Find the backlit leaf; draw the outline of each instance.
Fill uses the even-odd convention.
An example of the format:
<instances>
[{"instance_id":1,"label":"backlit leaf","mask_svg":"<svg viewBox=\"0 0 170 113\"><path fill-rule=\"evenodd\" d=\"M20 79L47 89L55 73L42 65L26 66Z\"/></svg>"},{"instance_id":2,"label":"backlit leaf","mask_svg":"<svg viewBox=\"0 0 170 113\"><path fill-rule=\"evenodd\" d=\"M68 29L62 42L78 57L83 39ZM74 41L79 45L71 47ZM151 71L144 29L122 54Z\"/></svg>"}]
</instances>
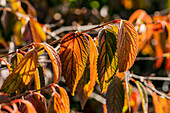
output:
<instances>
[{"instance_id":1,"label":"backlit leaf","mask_svg":"<svg viewBox=\"0 0 170 113\"><path fill-rule=\"evenodd\" d=\"M85 104L87 100L90 96L94 88L97 78L97 59L98 55L96 47L92 39L89 35L85 35L88 37L89 43L89 55L85 70L82 77L79 82L77 88L77 92L80 99L80 101L82 109L83 109Z\"/></svg>"},{"instance_id":2,"label":"backlit leaf","mask_svg":"<svg viewBox=\"0 0 170 113\"><path fill-rule=\"evenodd\" d=\"M61 41L60 46L59 53L62 64L62 74L64 77L66 81L67 85L71 91L71 93L74 97L74 93L76 89L78 83L81 78L86 66L86 64L88 57L88 41L85 35L78 32L74 32L76 33L69 33L64 36Z\"/></svg>"},{"instance_id":3,"label":"backlit leaf","mask_svg":"<svg viewBox=\"0 0 170 113\"><path fill-rule=\"evenodd\" d=\"M11 66L14 70L15 68L20 62L23 57L24 56L20 53L17 53L12 57L11 62L12 63Z\"/></svg>"},{"instance_id":4,"label":"backlit leaf","mask_svg":"<svg viewBox=\"0 0 170 113\"><path fill-rule=\"evenodd\" d=\"M134 23L135 21L136 25L134 26L139 26L143 24L147 24L145 25L146 27L146 41L148 41L151 37L153 33L153 30L152 30L154 26L152 23L153 21L151 17L146 13L146 11L140 9L136 11L130 16L129 21L132 23Z\"/></svg>"},{"instance_id":5,"label":"backlit leaf","mask_svg":"<svg viewBox=\"0 0 170 113\"><path fill-rule=\"evenodd\" d=\"M34 41L34 42L39 43L46 41L46 35L41 26L35 19L32 18L31 17L29 22L31 31L32 37Z\"/></svg>"},{"instance_id":6,"label":"backlit leaf","mask_svg":"<svg viewBox=\"0 0 170 113\"><path fill-rule=\"evenodd\" d=\"M117 46L118 60L118 66L119 72L123 72L128 70L133 64L137 55L138 49L138 38L137 33L135 29L132 24L128 21L124 20L121 20L120 24L120 28L118 34Z\"/></svg>"},{"instance_id":7,"label":"backlit leaf","mask_svg":"<svg viewBox=\"0 0 170 113\"><path fill-rule=\"evenodd\" d=\"M163 53L163 48L162 50L160 39L161 41L161 36L160 32L156 32L156 30L153 34L153 39L155 43L154 42L155 49L155 53L156 57L162 57ZM159 68L161 65L163 61L163 58L160 58L156 60L155 68Z\"/></svg>"},{"instance_id":8,"label":"backlit leaf","mask_svg":"<svg viewBox=\"0 0 170 113\"><path fill-rule=\"evenodd\" d=\"M122 111L124 103L124 90L123 85L119 78L116 76L114 76L114 77L108 88L106 95L106 101L107 109L108 113L122 113Z\"/></svg>"},{"instance_id":9,"label":"backlit leaf","mask_svg":"<svg viewBox=\"0 0 170 113\"><path fill-rule=\"evenodd\" d=\"M66 110L66 112L64 113L70 113L70 105L69 98L67 94L67 93L64 88L60 87L58 87L60 94L60 96L65 106Z\"/></svg>"},{"instance_id":10,"label":"backlit leaf","mask_svg":"<svg viewBox=\"0 0 170 113\"><path fill-rule=\"evenodd\" d=\"M114 30L110 28L104 28L106 29L102 29L99 33L98 35L99 41L99 50L98 65L97 63L98 67L98 75L99 73L98 77L100 84L101 92L106 91L107 87L111 80L117 69L118 60L117 55L117 34L116 30ZM114 25L115 29L119 29L115 26Z\"/></svg>"},{"instance_id":11,"label":"backlit leaf","mask_svg":"<svg viewBox=\"0 0 170 113\"><path fill-rule=\"evenodd\" d=\"M168 36L166 46L166 52L169 53L170 53L170 23L167 23L166 26L166 28L168 32ZM170 70L170 57L169 57L167 58L166 59L166 63L165 66L166 64L165 68L167 71Z\"/></svg>"},{"instance_id":12,"label":"backlit leaf","mask_svg":"<svg viewBox=\"0 0 170 113\"><path fill-rule=\"evenodd\" d=\"M66 113L66 107L63 101L60 96L57 92L53 92L53 93L49 102L48 107L48 113Z\"/></svg>"},{"instance_id":13,"label":"backlit leaf","mask_svg":"<svg viewBox=\"0 0 170 113\"><path fill-rule=\"evenodd\" d=\"M60 58L57 53L54 49L53 47L46 43L40 43L40 45L42 45L47 52L51 60L53 68L54 76L53 81L54 83L58 83L60 79L61 75L61 63Z\"/></svg>"},{"instance_id":14,"label":"backlit leaf","mask_svg":"<svg viewBox=\"0 0 170 113\"><path fill-rule=\"evenodd\" d=\"M143 85L143 84L138 81L135 81L135 83L139 91L141 97L142 103L143 112L146 113L147 113L148 109L148 96L144 86Z\"/></svg>"},{"instance_id":15,"label":"backlit leaf","mask_svg":"<svg viewBox=\"0 0 170 113\"><path fill-rule=\"evenodd\" d=\"M25 56L24 56L20 62L15 68L12 72L7 78L4 82L2 87L1 87L0 91L7 93L11 93L10 94L20 90L26 85L29 83L36 70L37 65L38 61L38 57L37 53L35 49L30 50Z\"/></svg>"}]
</instances>

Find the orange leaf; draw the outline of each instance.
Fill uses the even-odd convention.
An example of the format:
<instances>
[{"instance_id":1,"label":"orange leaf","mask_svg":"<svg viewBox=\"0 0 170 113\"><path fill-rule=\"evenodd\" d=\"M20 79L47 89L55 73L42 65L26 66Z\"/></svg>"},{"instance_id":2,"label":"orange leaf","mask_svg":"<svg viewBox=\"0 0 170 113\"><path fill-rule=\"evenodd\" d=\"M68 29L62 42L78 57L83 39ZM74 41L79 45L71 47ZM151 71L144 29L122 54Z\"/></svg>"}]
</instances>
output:
<instances>
[{"instance_id":1,"label":"orange leaf","mask_svg":"<svg viewBox=\"0 0 170 113\"><path fill-rule=\"evenodd\" d=\"M155 51L156 57L162 57L163 53L163 49L162 49L160 40L161 38L160 33L155 31L153 34L153 39L155 43L154 47L155 45ZM156 60L155 68L159 68L161 65L163 61L163 58L160 58Z\"/></svg>"},{"instance_id":2,"label":"orange leaf","mask_svg":"<svg viewBox=\"0 0 170 113\"><path fill-rule=\"evenodd\" d=\"M88 37L89 43L89 55L85 70L83 74L81 79L78 84L77 89L78 96L79 96L82 109L83 109L85 104L87 100L90 96L94 88L97 78L97 59L98 55L96 47L91 37L92 36L90 36L86 34L84 34Z\"/></svg>"},{"instance_id":3,"label":"orange leaf","mask_svg":"<svg viewBox=\"0 0 170 113\"><path fill-rule=\"evenodd\" d=\"M34 42L39 43L46 41L46 35L41 26L36 20L30 17L30 21L29 22L31 31L32 37L34 41Z\"/></svg>"},{"instance_id":4,"label":"orange leaf","mask_svg":"<svg viewBox=\"0 0 170 113\"><path fill-rule=\"evenodd\" d=\"M166 51L168 53L170 53L170 24L168 22L166 25L166 28L168 32L168 37L166 45L167 46ZM167 71L170 70L170 58L168 58L166 59L166 63L165 66L166 64L165 68Z\"/></svg>"},{"instance_id":5,"label":"orange leaf","mask_svg":"<svg viewBox=\"0 0 170 113\"><path fill-rule=\"evenodd\" d=\"M70 113L70 105L69 98L67 94L67 93L64 88L60 87L58 87L60 94L60 96L66 108L66 112L64 113Z\"/></svg>"},{"instance_id":6,"label":"orange leaf","mask_svg":"<svg viewBox=\"0 0 170 113\"><path fill-rule=\"evenodd\" d=\"M30 102L27 100L18 99L13 101L12 102L12 103L16 103L20 102L25 104L27 109L27 113L37 113L34 107L31 102Z\"/></svg>"},{"instance_id":7,"label":"orange leaf","mask_svg":"<svg viewBox=\"0 0 170 113\"><path fill-rule=\"evenodd\" d=\"M59 83L59 82L61 75L61 62L59 57L57 53L54 49L53 47L46 43L40 43L40 45L42 45L47 52L51 60L53 68L54 74L53 84L54 83Z\"/></svg>"},{"instance_id":8,"label":"orange leaf","mask_svg":"<svg viewBox=\"0 0 170 113\"><path fill-rule=\"evenodd\" d=\"M50 100L49 99L48 109L48 113L66 113L66 107L63 101L60 96L57 92L53 92L53 93Z\"/></svg>"},{"instance_id":9,"label":"orange leaf","mask_svg":"<svg viewBox=\"0 0 170 113\"><path fill-rule=\"evenodd\" d=\"M120 24L120 28L118 34L117 46L118 60L118 66L119 72L123 72L128 70L133 64L135 60L138 50L138 38L137 33L135 29L132 24L128 21L124 20L121 20Z\"/></svg>"},{"instance_id":10,"label":"orange leaf","mask_svg":"<svg viewBox=\"0 0 170 113\"><path fill-rule=\"evenodd\" d=\"M21 5L21 2L19 1L14 0L10 0L11 6L14 11L17 11L22 14L26 15L25 11L24 10Z\"/></svg>"},{"instance_id":11,"label":"orange leaf","mask_svg":"<svg viewBox=\"0 0 170 113\"><path fill-rule=\"evenodd\" d=\"M64 36L61 41L60 46L59 53L62 64L62 73L66 81L67 85L71 91L71 93L74 97L74 93L76 89L79 80L80 80L85 69L86 64L88 57L88 43L87 39L85 35L78 32L74 32L76 33L69 33Z\"/></svg>"},{"instance_id":12,"label":"orange leaf","mask_svg":"<svg viewBox=\"0 0 170 113\"><path fill-rule=\"evenodd\" d=\"M103 29L99 32L98 36L99 40L99 50L98 65L97 63L98 67L98 75L99 73L98 77L100 84L101 92L106 91L107 89L108 84L109 84L113 77L117 69L118 60L117 55L117 34L118 29L115 25L114 28L115 29L107 28ZM116 29L117 29L117 30L113 30Z\"/></svg>"},{"instance_id":13,"label":"orange leaf","mask_svg":"<svg viewBox=\"0 0 170 113\"><path fill-rule=\"evenodd\" d=\"M146 40L148 41L151 37L153 33L153 29L152 31L153 27L153 23L152 25L153 20L152 19L146 12L146 11L140 9L136 11L130 16L129 20L131 23L135 22L136 19L136 24L139 25L143 23L147 24L146 25L146 30L147 28L146 33Z\"/></svg>"},{"instance_id":14,"label":"orange leaf","mask_svg":"<svg viewBox=\"0 0 170 113\"><path fill-rule=\"evenodd\" d=\"M30 50L25 56L24 56L20 62L15 68L12 72L7 78L4 82L2 87L1 87L0 91L7 93L11 93L10 94L20 90L26 85L29 83L36 70L37 65L38 61L38 57L37 53L35 49Z\"/></svg>"}]
</instances>

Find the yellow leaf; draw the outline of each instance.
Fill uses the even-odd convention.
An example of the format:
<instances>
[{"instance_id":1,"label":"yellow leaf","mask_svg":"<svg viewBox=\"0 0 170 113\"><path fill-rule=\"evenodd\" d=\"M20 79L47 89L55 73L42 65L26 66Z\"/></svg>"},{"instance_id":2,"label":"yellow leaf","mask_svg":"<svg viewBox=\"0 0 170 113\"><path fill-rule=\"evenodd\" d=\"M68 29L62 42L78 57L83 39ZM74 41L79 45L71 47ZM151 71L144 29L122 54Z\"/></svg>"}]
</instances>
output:
<instances>
[{"instance_id":1,"label":"yellow leaf","mask_svg":"<svg viewBox=\"0 0 170 113\"><path fill-rule=\"evenodd\" d=\"M130 69L134 62L137 55L138 49L138 36L136 31L132 24L128 21L124 20L121 20L120 24L120 28L118 34L117 46L118 60L118 66L119 72L123 72L128 70L129 69Z\"/></svg>"},{"instance_id":2,"label":"yellow leaf","mask_svg":"<svg viewBox=\"0 0 170 113\"><path fill-rule=\"evenodd\" d=\"M39 43L46 41L46 35L41 26L36 20L30 17L30 21L29 22L31 31L32 37L34 41L34 42Z\"/></svg>"},{"instance_id":3,"label":"yellow leaf","mask_svg":"<svg viewBox=\"0 0 170 113\"><path fill-rule=\"evenodd\" d=\"M38 57L37 53L35 49L30 50L25 56L24 56L20 62L15 68L12 72L7 78L4 82L2 87L1 87L0 91L7 93L11 93L10 94L15 92L16 91L20 91L23 87L29 83L36 70L37 65L38 61Z\"/></svg>"}]
</instances>

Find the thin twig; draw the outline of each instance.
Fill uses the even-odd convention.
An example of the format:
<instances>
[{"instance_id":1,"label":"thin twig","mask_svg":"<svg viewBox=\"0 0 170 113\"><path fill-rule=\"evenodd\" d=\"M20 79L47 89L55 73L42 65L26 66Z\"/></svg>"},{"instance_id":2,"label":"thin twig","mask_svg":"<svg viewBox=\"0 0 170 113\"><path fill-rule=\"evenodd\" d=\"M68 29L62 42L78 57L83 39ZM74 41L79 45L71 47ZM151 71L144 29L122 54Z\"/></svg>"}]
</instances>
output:
<instances>
[{"instance_id":1,"label":"thin twig","mask_svg":"<svg viewBox=\"0 0 170 113\"><path fill-rule=\"evenodd\" d=\"M136 75L135 74L131 74L129 75L136 79L139 79L140 81L147 80L152 80L165 81L170 81L170 77L154 77L148 76L148 77Z\"/></svg>"},{"instance_id":2,"label":"thin twig","mask_svg":"<svg viewBox=\"0 0 170 113\"><path fill-rule=\"evenodd\" d=\"M5 103L18 98L26 95L30 94L30 92L25 92L27 93L23 93L12 97L10 97L7 99L0 101L0 104ZM49 88L52 84L49 85L44 87L43 87L40 89L35 90L31 90L31 92L35 92Z\"/></svg>"},{"instance_id":3,"label":"thin twig","mask_svg":"<svg viewBox=\"0 0 170 113\"><path fill-rule=\"evenodd\" d=\"M166 98L170 100L170 97L167 95L162 93L156 89L151 87L146 81L144 81L144 85L150 89L155 92L161 96Z\"/></svg>"}]
</instances>

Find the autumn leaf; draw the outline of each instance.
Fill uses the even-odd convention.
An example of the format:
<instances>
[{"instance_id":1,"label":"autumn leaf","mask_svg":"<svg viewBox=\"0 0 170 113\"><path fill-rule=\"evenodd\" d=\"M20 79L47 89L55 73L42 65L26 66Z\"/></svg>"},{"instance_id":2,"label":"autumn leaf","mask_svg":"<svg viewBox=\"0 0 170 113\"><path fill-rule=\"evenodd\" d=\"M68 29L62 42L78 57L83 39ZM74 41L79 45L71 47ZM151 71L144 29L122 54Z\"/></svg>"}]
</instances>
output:
<instances>
[{"instance_id":1,"label":"autumn leaf","mask_svg":"<svg viewBox=\"0 0 170 113\"><path fill-rule=\"evenodd\" d=\"M24 103L27 109L27 113L37 113L36 110L32 104L32 103L27 100L19 99L12 101L12 103L18 103L19 102Z\"/></svg>"},{"instance_id":2,"label":"autumn leaf","mask_svg":"<svg viewBox=\"0 0 170 113\"><path fill-rule=\"evenodd\" d=\"M124 90L123 85L119 78L116 76L114 76L114 77L108 88L106 95L106 101L107 109L108 113L122 113L122 111L124 103Z\"/></svg>"},{"instance_id":3,"label":"autumn leaf","mask_svg":"<svg viewBox=\"0 0 170 113\"><path fill-rule=\"evenodd\" d=\"M129 21L132 23L134 23L135 21L136 25L134 26L139 26L145 24L146 28L146 37L140 37L142 38L146 38L146 41L148 41L151 37L153 33L153 31L154 25L152 24L153 22L152 18L146 13L146 11L140 9L138 10L137 10L130 16Z\"/></svg>"},{"instance_id":4,"label":"autumn leaf","mask_svg":"<svg viewBox=\"0 0 170 113\"><path fill-rule=\"evenodd\" d=\"M66 91L65 90L65 89L57 85L53 85L56 86L57 86L57 87L59 90L60 95L56 92L55 88L52 86L53 91L52 95L48 104L48 113L69 113L70 111L70 107L69 98Z\"/></svg>"},{"instance_id":5,"label":"autumn leaf","mask_svg":"<svg viewBox=\"0 0 170 113\"><path fill-rule=\"evenodd\" d=\"M148 96L144 86L143 85L143 84L138 81L134 81L139 91L141 97L143 112L146 113L148 110Z\"/></svg>"},{"instance_id":6,"label":"autumn leaf","mask_svg":"<svg viewBox=\"0 0 170 113\"><path fill-rule=\"evenodd\" d=\"M14 55L11 59L11 66L14 70L15 68L18 64L19 64L23 57L24 56L20 53L18 53L14 54Z\"/></svg>"},{"instance_id":7,"label":"autumn leaf","mask_svg":"<svg viewBox=\"0 0 170 113\"><path fill-rule=\"evenodd\" d=\"M107 89L108 84L109 84L113 77L113 76L115 73L117 69L118 62L117 53L117 46L116 48L117 40L117 31L110 28L104 28L106 29L102 29L99 33L98 35L99 41L99 51L98 64L97 62L98 68L98 75L99 73L98 77L100 84L101 92L106 91ZM115 29L117 29L117 30L119 29L115 26L114 25Z\"/></svg>"},{"instance_id":8,"label":"autumn leaf","mask_svg":"<svg viewBox=\"0 0 170 113\"><path fill-rule=\"evenodd\" d=\"M33 42L40 43L46 41L46 35L41 26L36 20L30 17L29 23L32 36L33 40L35 41Z\"/></svg>"},{"instance_id":9,"label":"autumn leaf","mask_svg":"<svg viewBox=\"0 0 170 113\"><path fill-rule=\"evenodd\" d=\"M36 70L37 65L38 61L38 57L37 53L35 49L30 50L25 56L24 56L20 62L15 68L12 72L7 78L4 82L3 85L0 90L1 91L5 93L10 93L10 94L15 92L16 91L20 91L23 87L29 83Z\"/></svg>"},{"instance_id":10,"label":"autumn leaf","mask_svg":"<svg viewBox=\"0 0 170 113\"><path fill-rule=\"evenodd\" d=\"M37 112L38 113L46 113L47 111L46 105L45 107L43 103L41 100L41 98L37 98L39 97L35 94L30 94L26 96L25 99L26 100L27 100L32 103L32 104ZM22 113L24 113L28 111L25 104L21 104L21 106L19 108Z\"/></svg>"},{"instance_id":11,"label":"autumn leaf","mask_svg":"<svg viewBox=\"0 0 170 113\"><path fill-rule=\"evenodd\" d=\"M163 53L163 48L162 50L160 39L161 41L161 36L160 32L156 32L156 30L153 34L153 38L155 42L154 47L155 45L155 53L156 57L162 57ZM163 58L158 58L160 59L157 59L155 64L155 68L159 68L161 65L163 61Z\"/></svg>"},{"instance_id":12,"label":"autumn leaf","mask_svg":"<svg viewBox=\"0 0 170 113\"><path fill-rule=\"evenodd\" d=\"M40 44L36 43L39 45L43 46L44 48L47 52L51 60L53 68L54 74L53 83L59 83L59 82L61 75L61 63L60 58L57 53L54 49L53 47L46 43L38 43Z\"/></svg>"},{"instance_id":13,"label":"autumn leaf","mask_svg":"<svg viewBox=\"0 0 170 113\"><path fill-rule=\"evenodd\" d=\"M59 54L62 64L62 75L63 75L70 90L72 95L74 96L74 93L76 89L78 83L81 78L86 66L86 63L88 58L88 54L89 48L88 41L85 35L78 32L74 32L76 33L69 33L64 36L61 41L60 45Z\"/></svg>"},{"instance_id":14,"label":"autumn leaf","mask_svg":"<svg viewBox=\"0 0 170 113\"><path fill-rule=\"evenodd\" d=\"M70 105L69 98L66 91L65 90L65 89L59 86L58 88L60 93L60 96L65 106L66 110L66 112L64 113L70 113Z\"/></svg>"},{"instance_id":15,"label":"autumn leaf","mask_svg":"<svg viewBox=\"0 0 170 113\"><path fill-rule=\"evenodd\" d=\"M98 55L96 47L92 39L89 35L85 34L88 38L89 44L89 55L85 70L82 76L82 77L79 82L77 88L77 92L80 99L81 107L83 109L85 104L87 100L90 96L93 91L97 78L97 59Z\"/></svg>"},{"instance_id":16,"label":"autumn leaf","mask_svg":"<svg viewBox=\"0 0 170 113\"><path fill-rule=\"evenodd\" d=\"M118 66L119 72L123 72L128 70L133 64L137 55L138 49L138 38L137 33L135 29L132 24L128 21L124 20L121 20L120 24L120 28L118 34L117 46L118 60Z\"/></svg>"}]
</instances>

